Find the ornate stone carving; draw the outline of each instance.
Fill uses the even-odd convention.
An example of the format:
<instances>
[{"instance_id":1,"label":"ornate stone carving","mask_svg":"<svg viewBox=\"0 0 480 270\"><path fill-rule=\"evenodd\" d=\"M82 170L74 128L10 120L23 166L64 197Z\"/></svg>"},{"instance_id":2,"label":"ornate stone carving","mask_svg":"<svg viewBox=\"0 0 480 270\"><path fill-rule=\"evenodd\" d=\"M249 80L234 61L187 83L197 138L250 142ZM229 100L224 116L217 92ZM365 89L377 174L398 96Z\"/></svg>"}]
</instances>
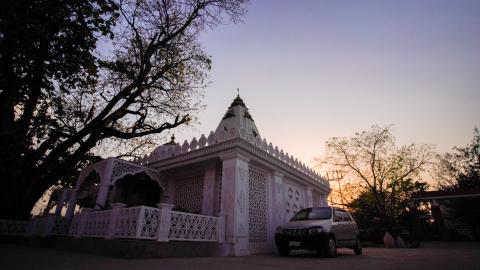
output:
<instances>
[{"instance_id":1,"label":"ornate stone carving","mask_svg":"<svg viewBox=\"0 0 480 270\"><path fill-rule=\"evenodd\" d=\"M255 168L250 168L249 171L249 242L263 242L267 241L267 198L266 175L265 173Z\"/></svg>"},{"instance_id":2,"label":"ornate stone carving","mask_svg":"<svg viewBox=\"0 0 480 270\"><path fill-rule=\"evenodd\" d=\"M217 232L218 218L209 216L191 214L173 211L171 213L171 225L169 235L169 239L176 240L184 240L193 241L197 240L204 241L217 241Z\"/></svg>"},{"instance_id":3,"label":"ornate stone carving","mask_svg":"<svg viewBox=\"0 0 480 270\"><path fill-rule=\"evenodd\" d=\"M216 139L215 135L213 131L211 131L207 139L207 142L209 146L210 146L216 143Z\"/></svg>"},{"instance_id":4,"label":"ornate stone carving","mask_svg":"<svg viewBox=\"0 0 480 270\"><path fill-rule=\"evenodd\" d=\"M199 140L199 148L202 148L206 146L207 141L206 137L202 134Z\"/></svg>"},{"instance_id":5,"label":"ornate stone carving","mask_svg":"<svg viewBox=\"0 0 480 270\"><path fill-rule=\"evenodd\" d=\"M285 183L285 191L286 195L285 202L285 208L286 216L288 219L290 218L299 211L305 207L304 191L303 190L300 186L294 185L289 184Z\"/></svg>"},{"instance_id":6,"label":"ornate stone carving","mask_svg":"<svg viewBox=\"0 0 480 270\"><path fill-rule=\"evenodd\" d=\"M175 186L174 203L176 207L181 208L191 213L200 213L202 209L202 201L204 185L203 180L203 175L197 175L181 179L176 179Z\"/></svg>"},{"instance_id":7,"label":"ornate stone carving","mask_svg":"<svg viewBox=\"0 0 480 270\"><path fill-rule=\"evenodd\" d=\"M196 150L198 146L198 142L196 138L194 137L190 143L190 151L192 151Z\"/></svg>"}]
</instances>

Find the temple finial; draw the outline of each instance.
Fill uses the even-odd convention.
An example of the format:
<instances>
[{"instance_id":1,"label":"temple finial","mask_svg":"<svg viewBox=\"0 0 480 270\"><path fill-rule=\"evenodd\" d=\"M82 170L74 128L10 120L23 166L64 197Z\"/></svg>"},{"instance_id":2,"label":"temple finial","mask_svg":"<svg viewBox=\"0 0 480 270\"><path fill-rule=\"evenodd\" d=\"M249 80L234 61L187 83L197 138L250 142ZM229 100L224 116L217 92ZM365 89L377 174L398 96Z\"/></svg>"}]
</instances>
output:
<instances>
[{"instance_id":1,"label":"temple finial","mask_svg":"<svg viewBox=\"0 0 480 270\"><path fill-rule=\"evenodd\" d=\"M239 88L237 88L237 97L239 97Z\"/></svg>"}]
</instances>

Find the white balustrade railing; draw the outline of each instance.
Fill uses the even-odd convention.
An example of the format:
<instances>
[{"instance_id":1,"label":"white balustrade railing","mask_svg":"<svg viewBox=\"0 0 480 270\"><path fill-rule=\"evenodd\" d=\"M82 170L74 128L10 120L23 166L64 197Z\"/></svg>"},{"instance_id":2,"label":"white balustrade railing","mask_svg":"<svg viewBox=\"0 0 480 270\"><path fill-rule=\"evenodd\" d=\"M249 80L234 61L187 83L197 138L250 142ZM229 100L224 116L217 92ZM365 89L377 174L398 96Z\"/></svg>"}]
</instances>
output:
<instances>
[{"instance_id":1,"label":"white balustrade railing","mask_svg":"<svg viewBox=\"0 0 480 270\"><path fill-rule=\"evenodd\" d=\"M137 224L139 220L139 214L141 210L141 207L132 207L130 208L125 208L119 210L118 216L115 222L114 233L115 238L135 238L137 233Z\"/></svg>"},{"instance_id":2,"label":"white balustrade railing","mask_svg":"<svg viewBox=\"0 0 480 270\"><path fill-rule=\"evenodd\" d=\"M0 235L24 235L27 227L28 221L14 220L0 220Z\"/></svg>"},{"instance_id":3,"label":"white balustrade railing","mask_svg":"<svg viewBox=\"0 0 480 270\"><path fill-rule=\"evenodd\" d=\"M69 235L74 236L80 235L79 234L79 227L81 218L81 214L77 214L75 215L74 215L70 224L69 233Z\"/></svg>"},{"instance_id":4,"label":"white balustrade railing","mask_svg":"<svg viewBox=\"0 0 480 270\"><path fill-rule=\"evenodd\" d=\"M169 239L179 241L218 241L218 236L219 218L217 217L194 214L186 213L182 212L172 211L171 214L171 221L169 235Z\"/></svg>"},{"instance_id":5,"label":"white balustrade railing","mask_svg":"<svg viewBox=\"0 0 480 270\"><path fill-rule=\"evenodd\" d=\"M46 217L36 217L36 218L32 220L34 225L31 232L34 235L46 235L44 234L48 233L48 226L49 216L44 216Z\"/></svg>"},{"instance_id":6,"label":"white balustrade railing","mask_svg":"<svg viewBox=\"0 0 480 270\"><path fill-rule=\"evenodd\" d=\"M29 222L5 221L0 220L0 229L21 235L67 235L75 237L92 237L110 239L114 238L125 239L139 239L163 241L202 241L223 242L225 238L225 215L218 217L171 211L173 205L165 204L159 204L159 208L141 206L126 208L121 204L115 204L113 209L97 211L86 209L82 212L77 214L70 220L56 215L34 217Z\"/></svg>"},{"instance_id":7,"label":"white balustrade railing","mask_svg":"<svg viewBox=\"0 0 480 270\"><path fill-rule=\"evenodd\" d=\"M139 239L156 239L158 236L158 231L160 224L160 211L158 208L148 207L143 207L143 211L140 212L141 217L140 215L141 225L140 234L136 237Z\"/></svg>"},{"instance_id":8,"label":"white balustrade railing","mask_svg":"<svg viewBox=\"0 0 480 270\"><path fill-rule=\"evenodd\" d=\"M69 234L69 228L70 224L69 219L66 218L61 216L54 216L54 222L52 230L52 234L55 235L65 236Z\"/></svg>"},{"instance_id":9,"label":"white balustrade railing","mask_svg":"<svg viewBox=\"0 0 480 270\"><path fill-rule=\"evenodd\" d=\"M100 237L102 238L106 236L107 229L110 222L110 217L112 210L107 210L103 211L94 211L86 213L86 219L83 231L82 236L91 237Z\"/></svg>"},{"instance_id":10,"label":"white balustrade railing","mask_svg":"<svg viewBox=\"0 0 480 270\"><path fill-rule=\"evenodd\" d=\"M321 183L328 186L328 181L312 169L292 156L272 144L267 142L265 138L261 138L252 134L244 134L246 133L244 129L237 130L233 128L227 131L221 130L215 133L211 131L207 138L203 133L198 141L195 137L189 142L185 140L182 145L178 144L174 145L162 145L158 147L148 156L144 156L143 158L134 160L134 162L144 165L156 161L191 152L226 141L240 138L273 157L287 164L308 176Z\"/></svg>"},{"instance_id":11,"label":"white balustrade railing","mask_svg":"<svg viewBox=\"0 0 480 270\"><path fill-rule=\"evenodd\" d=\"M158 229L160 221L160 210L157 208L142 206L138 207L135 207L120 209L118 215L114 229L114 237L119 238L151 239L153 240L157 238Z\"/></svg>"}]
</instances>

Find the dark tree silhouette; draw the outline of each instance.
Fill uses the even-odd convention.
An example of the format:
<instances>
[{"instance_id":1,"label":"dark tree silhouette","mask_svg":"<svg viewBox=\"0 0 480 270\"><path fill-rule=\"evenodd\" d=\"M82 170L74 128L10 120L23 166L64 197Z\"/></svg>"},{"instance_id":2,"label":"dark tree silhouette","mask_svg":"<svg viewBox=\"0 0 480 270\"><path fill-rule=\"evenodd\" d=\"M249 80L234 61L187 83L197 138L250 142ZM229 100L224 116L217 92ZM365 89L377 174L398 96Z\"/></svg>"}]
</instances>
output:
<instances>
[{"instance_id":1,"label":"dark tree silhouette","mask_svg":"<svg viewBox=\"0 0 480 270\"><path fill-rule=\"evenodd\" d=\"M0 150L0 170L2 187L0 191L0 218L26 218L34 204L46 189L59 180L68 182L76 170L95 157L91 151L96 145L112 138L123 140L138 138L168 130L189 122L191 115L198 107L197 98L206 83L206 77L212 61L199 45L199 34L208 27L212 27L226 20L238 20L244 13L246 0L147 0L143 1L123 0L74 0L70 1L50 0L17 0L4 3L0 12Z\"/></svg>"}]
</instances>

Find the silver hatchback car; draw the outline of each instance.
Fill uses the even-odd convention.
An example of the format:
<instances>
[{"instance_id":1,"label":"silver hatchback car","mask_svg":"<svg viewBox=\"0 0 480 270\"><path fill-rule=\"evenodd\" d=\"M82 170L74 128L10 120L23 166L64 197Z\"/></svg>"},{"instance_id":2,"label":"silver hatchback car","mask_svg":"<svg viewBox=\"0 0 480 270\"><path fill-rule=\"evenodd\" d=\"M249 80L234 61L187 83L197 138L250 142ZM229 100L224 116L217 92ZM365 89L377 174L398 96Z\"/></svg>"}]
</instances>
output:
<instances>
[{"instance_id":1,"label":"silver hatchback car","mask_svg":"<svg viewBox=\"0 0 480 270\"><path fill-rule=\"evenodd\" d=\"M362 246L359 237L359 232L357 224L350 214L345 210L333 207L315 207L304 209L300 211L287 223L276 228L275 237L275 242L280 255L287 257L292 249L300 249L315 250L320 254L324 254L331 258L336 256L337 247L343 247L352 248L357 255L362 254Z\"/></svg>"}]
</instances>

